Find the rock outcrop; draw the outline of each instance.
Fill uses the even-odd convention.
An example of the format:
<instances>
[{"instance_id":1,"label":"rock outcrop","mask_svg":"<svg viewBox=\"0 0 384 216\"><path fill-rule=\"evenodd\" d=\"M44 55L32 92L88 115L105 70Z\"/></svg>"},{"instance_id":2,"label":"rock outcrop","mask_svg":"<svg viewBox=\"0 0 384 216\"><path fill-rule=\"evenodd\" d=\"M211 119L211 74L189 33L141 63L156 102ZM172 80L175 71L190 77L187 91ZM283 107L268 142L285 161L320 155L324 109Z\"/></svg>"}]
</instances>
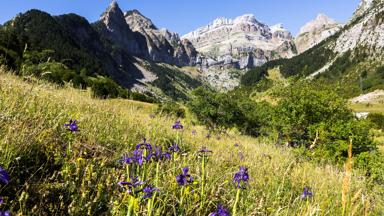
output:
<instances>
[{"instance_id":1,"label":"rock outcrop","mask_svg":"<svg viewBox=\"0 0 384 216\"><path fill-rule=\"evenodd\" d=\"M205 56L206 60L202 59L202 70L214 66L218 66L226 68L230 67L240 69L251 68L262 64L270 60L281 58L288 58L295 55L296 51L292 42L292 36L290 32L283 28L281 24L271 27L256 20L255 16L251 14L247 14L234 19L218 18L211 23L187 34L182 37L191 41L198 52ZM290 49L280 49L283 46ZM287 43L293 46L286 46Z\"/></svg>"},{"instance_id":2,"label":"rock outcrop","mask_svg":"<svg viewBox=\"0 0 384 216\"><path fill-rule=\"evenodd\" d=\"M126 23L133 32L139 33L146 38L146 42L148 54L151 60L158 62L162 62L175 65L182 66L193 66L196 62L197 52L189 41L185 39L181 40L178 34L171 32L166 29L158 29L149 18L143 16L140 12L136 10L132 10L125 13L124 15Z\"/></svg>"},{"instance_id":3,"label":"rock outcrop","mask_svg":"<svg viewBox=\"0 0 384 216\"><path fill-rule=\"evenodd\" d=\"M300 33L295 39L295 44L298 52L301 53L311 48L319 43L325 39L333 35L342 29L342 24L340 24L335 21L327 16L323 14L319 14L315 19L309 22L300 29Z\"/></svg>"}]
</instances>

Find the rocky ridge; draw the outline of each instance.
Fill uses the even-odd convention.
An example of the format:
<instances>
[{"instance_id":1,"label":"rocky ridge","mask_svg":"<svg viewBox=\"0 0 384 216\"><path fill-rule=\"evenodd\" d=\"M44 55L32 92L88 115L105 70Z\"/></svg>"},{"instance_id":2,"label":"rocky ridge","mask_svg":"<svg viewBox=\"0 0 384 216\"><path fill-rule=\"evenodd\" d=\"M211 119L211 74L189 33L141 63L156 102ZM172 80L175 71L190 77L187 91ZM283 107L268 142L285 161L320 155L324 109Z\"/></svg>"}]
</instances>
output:
<instances>
[{"instance_id":1,"label":"rocky ridge","mask_svg":"<svg viewBox=\"0 0 384 216\"><path fill-rule=\"evenodd\" d=\"M319 14L315 19L309 22L300 29L300 33L295 39L295 43L298 53L301 53L311 48L319 43L325 39L333 35L342 29L343 25L335 21L324 14Z\"/></svg>"}]
</instances>

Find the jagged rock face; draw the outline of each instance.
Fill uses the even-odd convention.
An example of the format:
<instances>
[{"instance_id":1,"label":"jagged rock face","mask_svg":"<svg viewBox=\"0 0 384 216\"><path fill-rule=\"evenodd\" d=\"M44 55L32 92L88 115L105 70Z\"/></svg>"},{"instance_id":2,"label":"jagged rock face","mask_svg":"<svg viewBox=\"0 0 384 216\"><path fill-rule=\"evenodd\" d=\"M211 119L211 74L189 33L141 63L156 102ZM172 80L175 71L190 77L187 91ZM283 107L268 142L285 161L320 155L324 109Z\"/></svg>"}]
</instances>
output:
<instances>
[{"instance_id":1,"label":"jagged rock face","mask_svg":"<svg viewBox=\"0 0 384 216\"><path fill-rule=\"evenodd\" d=\"M196 49L210 60L206 60L206 65L202 64L203 69L208 66L224 64L221 66L243 69L260 65L269 60L282 57L291 57L295 55L295 49L281 53L278 52L278 48L284 43L292 40L292 35L280 25L273 26L272 28L264 24L257 21L254 15L250 14L246 14L235 19L218 18L208 25L200 28L181 37L189 39ZM254 55L261 50L270 55Z\"/></svg>"},{"instance_id":2,"label":"jagged rock face","mask_svg":"<svg viewBox=\"0 0 384 216\"><path fill-rule=\"evenodd\" d=\"M333 46L333 50L338 53L343 53L349 50L355 49L359 47L363 47L370 52L371 56L375 56L374 54L378 54L376 56L382 56L384 45L384 2L380 0L373 1L363 0L360 4L351 21L347 24L345 28L337 39Z\"/></svg>"},{"instance_id":3,"label":"jagged rock face","mask_svg":"<svg viewBox=\"0 0 384 216\"><path fill-rule=\"evenodd\" d=\"M301 53L307 50L316 45L325 39L333 35L342 29L342 25L338 23L324 14L319 14L315 19L309 22L301 28L299 35L295 38L295 42L296 46L298 52Z\"/></svg>"},{"instance_id":4,"label":"jagged rock face","mask_svg":"<svg viewBox=\"0 0 384 216\"><path fill-rule=\"evenodd\" d=\"M109 7L102 15L97 23L98 26L100 26L99 30L102 35L112 41L113 43L121 45L121 48L131 54L142 57L147 57L148 55L146 51L147 50L145 42L143 44L143 40L140 35L134 33L125 22L124 14L119 7L116 1L113 1Z\"/></svg>"},{"instance_id":5,"label":"jagged rock face","mask_svg":"<svg viewBox=\"0 0 384 216\"><path fill-rule=\"evenodd\" d=\"M158 29L153 23L150 19L144 16L137 10L132 10L134 11L129 11L124 14L125 20L129 26L132 31L139 33L145 36L149 55L151 59L156 62L161 62L183 66L189 65L191 66L195 65L197 53L192 44L185 40L180 40L178 34L170 32L166 29Z\"/></svg>"},{"instance_id":6,"label":"jagged rock face","mask_svg":"<svg viewBox=\"0 0 384 216\"><path fill-rule=\"evenodd\" d=\"M376 1L374 0L361 0L360 5L359 3L358 9L355 11L354 16L354 17L358 17L360 16L373 6L373 3Z\"/></svg>"}]
</instances>

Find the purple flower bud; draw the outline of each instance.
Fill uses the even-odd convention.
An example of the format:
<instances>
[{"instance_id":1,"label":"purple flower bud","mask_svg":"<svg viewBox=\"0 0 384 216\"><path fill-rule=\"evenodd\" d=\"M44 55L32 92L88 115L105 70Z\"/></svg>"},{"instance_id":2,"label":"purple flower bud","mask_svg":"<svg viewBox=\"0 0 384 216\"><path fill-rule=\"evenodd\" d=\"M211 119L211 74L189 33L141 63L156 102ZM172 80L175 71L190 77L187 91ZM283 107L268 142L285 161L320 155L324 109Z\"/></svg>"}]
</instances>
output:
<instances>
[{"instance_id":1,"label":"purple flower bud","mask_svg":"<svg viewBox=\"0 0 384 216\"><path fill-rule=\"evenodd\" d=\"M159 189L155 188L151 185L146 185L148 186L144 187L143 191L145 195L144 194L143 199L147 199L152 197L154 192L156 191L160 191Z\"/></svg>"},{"instance_id":2,"label":"purple flower bud","mask_svg":"<svg viewBox=\"0 0 384 216\"><path fill-rule=\"evenodd\" d=\"M80 131L77 124L77 120L74 120L70 119L69 122L69 124L66 124L64 125L67 129L68 130L72 132L76 132Z\"/></svg>"},{"instance_id":3,"label":"purple flower bud","mask_svg":"<svg viewBox=\"0 0 384 216\"><path fill-rule=\"evenodd\" d=\"M220 204L219 203L217 212L214 212L209 215L210 216L228 216L230 215L226 208L224 208L224 206Z\"/></svg>"},{"instance_id":4,"label":"purple flower bud","mask_svg":"<svg viewBox=\"0 0 384 216\"><path fill-rule=\"evenodd\" d=\"M234 178L233 176L233 181L237 186L237 188L245 189L245 186L241 184L248 184L249 177L248 173L248 169L245 167L241 166L239 172L235 173Z\"/></svg>"},{"instance_id":5,"label":"purple flower bud","mask_svg":"<svg viewBox=\"0 0 384 216\"><path fill-rule=\"evenodd\" d=\"M183 168L182 171L183 173L176 176L176 180L179 185L182 186L186 185L193 182L193 178L188 174L189 170L189 168L187 167Z\"/></svg>"},{"instance_id":6,"label":"purple flower bud","mask_svg":"<svg viewBox=\"0 0 384 216\"><path fill-rule=\"evenodd\" d=\"M175 152L175 153L180 151L180 147L175 143L170 147L169 146L169 151Z\"/></svg>"},{"instance_id":7,"label":"purple flower bud","mask_svg":"<svg viewBox=\"0 0 384 216\"><path fill-rule=\"evenodd\" d=\"M301 195L301 199L303 200L307 198L309 198L313 196L313 193L311 192L309 187L305 187L303 193Z\"/></svg>"},{"instance_id":8,"label":"purple flower bud","mask_svg":"<svg viewBox=\"0 0 384 216\"><path fill-rule=\"evenodd\" d=\"M4 184L8 184L10 180L10 178L7 172L1 167L0 168L0 183Z\"/></svg>"},{"instance_id":9,"label":"purple flower bud","mask_svg":"<svg viewBox=\"0 0 384 216\"><path fill-rule=\"evenodd\" d=\"M183 129L184 128L179 119L178 121L176 121L172 127L173 129L178 130Z\"/></svg>"}]
</instances>

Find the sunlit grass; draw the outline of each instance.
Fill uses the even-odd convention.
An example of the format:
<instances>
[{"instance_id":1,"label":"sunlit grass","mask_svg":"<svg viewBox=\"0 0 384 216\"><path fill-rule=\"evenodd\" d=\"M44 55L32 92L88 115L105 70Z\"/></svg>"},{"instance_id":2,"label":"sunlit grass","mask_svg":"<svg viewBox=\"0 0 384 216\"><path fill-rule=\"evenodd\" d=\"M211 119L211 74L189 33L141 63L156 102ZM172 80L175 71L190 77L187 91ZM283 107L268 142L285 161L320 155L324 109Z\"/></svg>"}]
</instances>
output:
<instances>
[{"instance_id":1,"label":"sunlit grass","mask_svg":"<svg viewBox=\"0 0 384 216\"><path fill-rule=\"evenodd\" d=\"M224 134L213 134L207 139L208 131L203 127L194 125L193 120L190 116L182 121L185 129L177 131L172 130L172 124L178 119L171 117L150 117L156 111L156 105L125 100L99 100L90 98L90 92L77 90L68 87L60 88L41 82L26 82L12 75L0 72L0 165L9 171L12 179L10 184L0 188L0 195L6 197L6 204L1 206L17 214L26 215L56 215L61 214L84 215L98 215L103 214L126 215L130 210L139 215L188 215L207 215L216 210L216 206L221 203L230 210L234 204L236 197L236 188L232 181L233 175L242 166L248 167L250 177L248 189L242 191L237 206L237 215L341 215L342 207L343 169L328 165L317 165L300 158L288 149L274 146L273 141L242 136L235 132ZM122 155L132 151L145 136L151 144L166 147L177 141L183 152L174 156L172 160L149 164L138 170L139 177L144 176L143 180L156 186L159 190L149 207L146 201L121 191L117 183L128 178L127 168L118 163ZM356 215L363 215L366 206L365 201L368 196L372 202L368 211L374 214L379 214L383 211L378 194L368 189L364 178L353 171L349 194L359 197L350 206L356 207ZM175 177L187 165L195 182L184 189L177 185ZM79 120L80 133L69 133L63 126L70 118ZM202 169L202 161L197 152L203 145L212 151ZM310 187L314 194L313 198L301 201L300 196L305 186ZM205 205L199 205L203 196L205 200ZM191 130L196 130L197 134L193 135ZM203 195L200 186L204 185Z\"/></svg>"},{"instance_id":2,"label":"sunlit grass","mask_svg":"<svg viewBox=\"0 0 384 216\"><path fill-rule=\"evenodd\" d=\"M384 113L384 104L380 103L357 103L349 105L354 112L367 112L380 113Z\"/></svg>"}]
</instances>

